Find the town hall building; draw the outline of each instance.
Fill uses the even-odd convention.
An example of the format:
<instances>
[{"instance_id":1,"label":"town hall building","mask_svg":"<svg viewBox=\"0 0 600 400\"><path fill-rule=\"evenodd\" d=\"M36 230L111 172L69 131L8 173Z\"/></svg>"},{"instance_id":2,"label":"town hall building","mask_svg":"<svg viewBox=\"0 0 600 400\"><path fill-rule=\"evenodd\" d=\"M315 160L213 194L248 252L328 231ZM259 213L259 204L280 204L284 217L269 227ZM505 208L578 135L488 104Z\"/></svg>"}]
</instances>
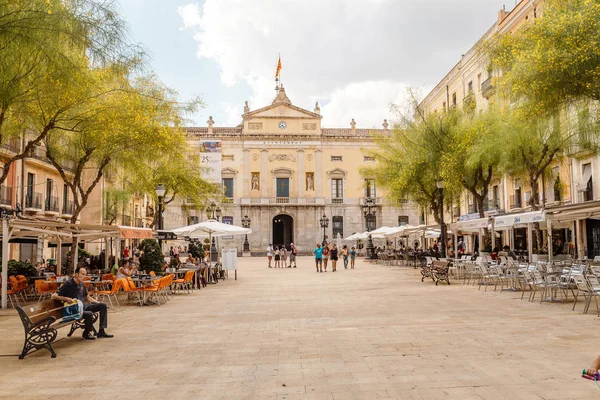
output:
<instances>
[{"instance_id":1,"label":"town hall building","mask_svg":"<svg viewBox=\"0 0 600 400\"><path fill-rule=\"evenodd\" d=\"M243 217L248 216L253 234L249 236L250 249L254 255L263 254L269 244L286 245L293 242L302 254L310 253L317 243L322 241L324 233L329 241L367 230L402 224L418 224L418 207L412 203L395 203L386 198L386 193L376 186L372 178L361 174L361 168L373 166L376 161L369 151L376 147L376 136L390 134L387 121L383 121L382 129L358 129L353 119L348 128L327 129L321 126L322 117L318 103L312 112L293 105L282 85L271 105L251 111L246 102L241 124L235 127L214 127L212 117L207 121L207 126L187 128L189 147L200 154L201 163L211 169L206 175L207 179L222 185L224 199L217 199L222 212L221 221L241 226ZM208 219L202 210L188 209L184 201L177 204L170 204L165 213L165 230ZM242 248L243 237L222 238L221 246ZM369 201L374 205L370 215L365 216L364 204ZM324 216L330 221L324 232L320 221Z\"/></svg>"}]
</instances>

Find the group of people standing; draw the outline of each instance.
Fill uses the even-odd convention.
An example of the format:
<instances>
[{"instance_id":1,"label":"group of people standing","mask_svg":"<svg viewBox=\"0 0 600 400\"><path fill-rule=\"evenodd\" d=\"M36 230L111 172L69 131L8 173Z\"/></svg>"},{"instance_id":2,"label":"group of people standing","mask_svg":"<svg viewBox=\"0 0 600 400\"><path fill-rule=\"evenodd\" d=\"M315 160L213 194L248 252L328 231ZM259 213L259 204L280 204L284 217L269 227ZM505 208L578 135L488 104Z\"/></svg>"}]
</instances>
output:
<instances>
[{"instance_id":1,"label":"group of people standing","mask_svg":"<svg viewBox=\"0 0 600 400\"><path fill-rule=\"evenodd\" d=\"M356 249L353 246L350 250L345 244L340 251L335 243L331 244L331 249L329 243L324 243L323 248L319 242L313 252L315 256L316 272L327 272L328 261L331 260L332 272L337 272L337 262L341 256L344 264L344 268L348 270L348 263L350 260L350 270L355 268Z\"/></svg>"},{"instance_id":2,"label":"group of people standing","mask_svg":"<svg viewBox=\"0 0 600 400\"><path fill-rule=\"evenodd\" d=\"M298 251L293 242L288 246L283 245L282 247L276 246L274 248L272 243L270 243L267 249L268 268L297 268L296 259ZM274 266L272 265L274 260Z\"/></svg>"}]
</instances>

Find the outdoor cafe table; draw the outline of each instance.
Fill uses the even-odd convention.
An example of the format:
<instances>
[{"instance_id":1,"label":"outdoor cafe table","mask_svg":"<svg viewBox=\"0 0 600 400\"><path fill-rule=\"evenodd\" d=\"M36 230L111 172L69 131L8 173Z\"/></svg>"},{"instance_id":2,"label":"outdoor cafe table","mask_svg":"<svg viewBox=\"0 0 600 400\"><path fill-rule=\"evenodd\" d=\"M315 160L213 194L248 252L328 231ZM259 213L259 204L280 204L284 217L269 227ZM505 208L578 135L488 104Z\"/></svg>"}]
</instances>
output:
<instances>
[{"instance_id":1,"label":"outdoor cafe table","mask_svg":"<svg viewBox=\"0 0 600 400\"><path fill-rule=\"evenodd\" d=\"M157 280L162 278L162 276L150 276L148 277L143 277L145 278L137 277L132 277L131 280L136 283L140 283L145 286L151 286L153 283L153 281ZM146 298L146 291L142 291L142 301L141 305L149 305L154 304L149 302L148 302Z\"/></svg>"}]
</instances>

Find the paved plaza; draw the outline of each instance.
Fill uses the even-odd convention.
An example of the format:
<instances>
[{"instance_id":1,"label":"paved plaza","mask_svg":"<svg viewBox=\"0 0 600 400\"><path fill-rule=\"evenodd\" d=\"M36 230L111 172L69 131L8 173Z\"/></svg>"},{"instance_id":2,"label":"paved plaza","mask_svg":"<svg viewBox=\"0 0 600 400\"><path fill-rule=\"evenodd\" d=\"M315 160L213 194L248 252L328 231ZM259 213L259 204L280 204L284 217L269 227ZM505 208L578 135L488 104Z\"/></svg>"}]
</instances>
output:
<instances>
[{"instance_id":1,"label":"paved plaza","mask_svg":"<svg viewBox=\"0 0 600 400\"><path fill-rule=\"evenodd\" d=\"M167 305L148 307L126 306L109 314L109 330L116 338L84 343L81 337L65 338L54 344L59 357L51 359L47 350L38 351L19 361L16 356L21 351L23 330L14 310L4 310L0 315L0 398L7 399L228 399L544 399L599 399L600 388L578 376L600 352L596 335L600 322L595 315L571 311L571 304L532 304L520 299L520 294L478 291L476 287L456 283L450 286L421 283L416 270L357 262L357 269L316 274L310 258L302 258L298 269L267 269L263 259L241 259L238 281L230 279L189 295L176 295ZM67 334L61 329L59 339Z\"/></svg>"}]
</instances>

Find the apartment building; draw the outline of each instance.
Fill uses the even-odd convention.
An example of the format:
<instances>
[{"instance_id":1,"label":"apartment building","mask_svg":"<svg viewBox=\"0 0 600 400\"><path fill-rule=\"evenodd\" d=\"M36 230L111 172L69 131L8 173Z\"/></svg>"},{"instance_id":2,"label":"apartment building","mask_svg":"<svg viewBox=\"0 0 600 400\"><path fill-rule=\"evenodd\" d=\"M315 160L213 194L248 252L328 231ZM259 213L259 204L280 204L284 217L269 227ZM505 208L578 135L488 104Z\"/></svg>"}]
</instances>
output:
<instances>
[{"instance_id":1,"label":"apartment building","mask_svg":"<svg viewBox=\"0 0 600 400\"><path fill-rule=\"evenodd\" d=\"M543 244L557 252L556 245L564 247L559 252L590 258L600 255L600 222L595 219L600 213L600 160L597 154L586 152L573 148L568 157L553 163L550 167L551 174L540 181L539 188L542 217L536 217L536 222L543 221L541 225L546 230ZM490 28L431 91L423 100L420 107L427 112L443 112L451 107L461 107L466 103L474 100L477 112L498 101L494 78L502 73L492 69L481 45L495 34L509 34L542 16L543 0L522 0L510 11L500 10L496 21ZM528 182L505 175L491 182L488 198L484 205L485 216L501 215L514 216L516 222L505 229L499 229L495 240L497 245L506 244L518 250L532 250L531 227L526 218L519 218L530 210L528 204L532 191ZM465 191L445 217L458 232L458 236L473 250L481 240L481 229L471 230L460 230L461 223L479 218L479 214L471 196Z\"/></svg>"}]
</instances>

